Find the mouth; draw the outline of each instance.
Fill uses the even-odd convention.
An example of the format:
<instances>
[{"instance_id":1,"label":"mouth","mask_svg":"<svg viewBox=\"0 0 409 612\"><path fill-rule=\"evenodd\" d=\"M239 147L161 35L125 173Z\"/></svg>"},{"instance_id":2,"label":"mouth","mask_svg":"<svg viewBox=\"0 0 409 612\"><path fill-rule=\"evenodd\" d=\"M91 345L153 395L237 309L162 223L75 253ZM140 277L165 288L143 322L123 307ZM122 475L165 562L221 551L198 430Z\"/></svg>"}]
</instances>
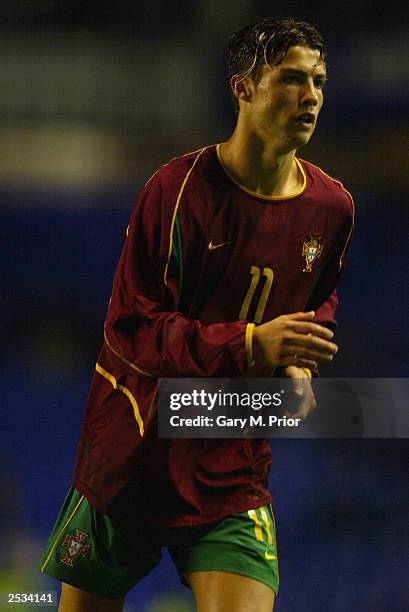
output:
<instances>
[{"instance_id":1,"label":"mouth","mask_svg":"<svg viewBox=\"0 0 409 612\"><path fill-rule=\"evenodd\" d=\"M307 112L297 115L293 120L305 128L308 128L314 125L315 121L315 115L312 113Z\"/></svg>"}]
</instances>

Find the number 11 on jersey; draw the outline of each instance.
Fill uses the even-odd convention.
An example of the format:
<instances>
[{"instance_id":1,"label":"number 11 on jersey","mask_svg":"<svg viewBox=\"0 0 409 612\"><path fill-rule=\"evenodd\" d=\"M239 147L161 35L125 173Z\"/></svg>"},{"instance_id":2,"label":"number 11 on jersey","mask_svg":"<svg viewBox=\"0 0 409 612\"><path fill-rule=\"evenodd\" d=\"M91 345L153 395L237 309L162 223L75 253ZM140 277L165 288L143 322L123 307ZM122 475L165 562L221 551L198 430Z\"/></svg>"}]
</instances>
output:
<instances>
[{"instance_id":1,"label":"number 11 on jersey","mask_svg":"<svg viewBox=\"0 0 409 612\"><path fill-rule=\"evenodd\" d=\"M270 293L274 278L274 273L272 269L264 266L262 278L265 278L264 284L260 298L253 321L255 323L260 323L263 317L268 298ZM252 299L260 280L261 272L259 267L255 266L251 266L250 270L251 278L251 282L241 307L239 319L246 320Z\"/></svg>"}]
</instances>

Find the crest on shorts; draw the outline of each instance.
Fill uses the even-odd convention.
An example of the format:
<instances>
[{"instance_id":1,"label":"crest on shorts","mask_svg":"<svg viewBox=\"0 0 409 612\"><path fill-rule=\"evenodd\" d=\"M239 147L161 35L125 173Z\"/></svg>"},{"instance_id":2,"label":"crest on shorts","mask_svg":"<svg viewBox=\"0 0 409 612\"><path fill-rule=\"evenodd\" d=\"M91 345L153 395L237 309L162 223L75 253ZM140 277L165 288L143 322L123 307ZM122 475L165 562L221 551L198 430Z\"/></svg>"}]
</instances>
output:
<instances>
[{"instance_id":1,"label":"crest on shorts","mask_svg":"<svg viewBox=\"0 0 409 612\"><path fill-rule=\"evenodd\" d=\"M90 544L86 543L87 534L77 529L76 528L75 535L69 533L65 538L62 544L63 547L66 548L66 556L60 561L70 567L73 567L74 560L80 557L85 558L89 552L90 548Z\"/></svg>"},{"instance_id":2,"label":"crest on shorts","mask_svg":"<svg viewBox=\"0 0 409 612\"><path fill-rule=\"evenodd\" d=\"M322 252L323 246L321 242L321 236L308 235L303 244L302 255L305 259L305 267L302 272L312 272L312 266L319 258Z\"/></svg>"}]
</instances>

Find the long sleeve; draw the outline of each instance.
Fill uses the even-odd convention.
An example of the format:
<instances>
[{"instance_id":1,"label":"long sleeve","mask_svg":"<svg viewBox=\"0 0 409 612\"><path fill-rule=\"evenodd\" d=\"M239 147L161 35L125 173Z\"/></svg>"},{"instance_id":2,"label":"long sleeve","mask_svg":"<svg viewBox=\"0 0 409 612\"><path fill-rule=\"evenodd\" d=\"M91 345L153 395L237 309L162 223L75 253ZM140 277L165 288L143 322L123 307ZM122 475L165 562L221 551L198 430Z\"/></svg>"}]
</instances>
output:
<instances>
[{"instance_id":1,"label":"long sleeve","mask_svg":"<svg viewBox=\"0 0 409 612\"><path fill-rule=\"evenodd\" d=\"M335 314L339 303L338 295L336 290L334 290L327 300L316 310L315 322L316 322L329 328L334 331L337 325L337 322L335 318Z\"/></svg>"},{"instance_id":2,"label":"long sleeve","mask_svg":"<svg viewBox=\"0 0 409 612\"><path fill-rule=\"evenodd\" d=\"M144 188L136 204L127 232L127 237L114 278L113 289L105 325L105 342L113 360L128 373L157 377L189 376L194 377L209 377L223 374L240 375L247 369L245 342L246 321L202 325L200 321L187 318L178 310L180 277L181 271L174 242L176 212L173 198L169 197L161 184L160 178L156 174Z\"/></svg>"}]
</instances>

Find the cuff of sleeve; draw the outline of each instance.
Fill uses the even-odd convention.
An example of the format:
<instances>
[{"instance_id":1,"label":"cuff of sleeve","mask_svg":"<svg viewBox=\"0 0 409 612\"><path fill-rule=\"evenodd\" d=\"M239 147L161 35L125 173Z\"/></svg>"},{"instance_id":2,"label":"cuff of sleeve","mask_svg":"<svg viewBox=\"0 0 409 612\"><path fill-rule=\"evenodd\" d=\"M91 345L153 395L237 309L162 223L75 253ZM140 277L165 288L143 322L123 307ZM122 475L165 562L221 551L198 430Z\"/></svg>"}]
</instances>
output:
<instances>
[{"instance_id":1,"label":"cuff of sleeve","mask_svg":"<svg viewBox=\"0 0 409 612\"><path fill-rule=\"evenodd\" d=\"M255 363L253 352L253 335L255 324L253 323L248 323L246 328L245 335L245 345L247 364L249 368L254 367Z\"/></svg>"}]
</instances>

